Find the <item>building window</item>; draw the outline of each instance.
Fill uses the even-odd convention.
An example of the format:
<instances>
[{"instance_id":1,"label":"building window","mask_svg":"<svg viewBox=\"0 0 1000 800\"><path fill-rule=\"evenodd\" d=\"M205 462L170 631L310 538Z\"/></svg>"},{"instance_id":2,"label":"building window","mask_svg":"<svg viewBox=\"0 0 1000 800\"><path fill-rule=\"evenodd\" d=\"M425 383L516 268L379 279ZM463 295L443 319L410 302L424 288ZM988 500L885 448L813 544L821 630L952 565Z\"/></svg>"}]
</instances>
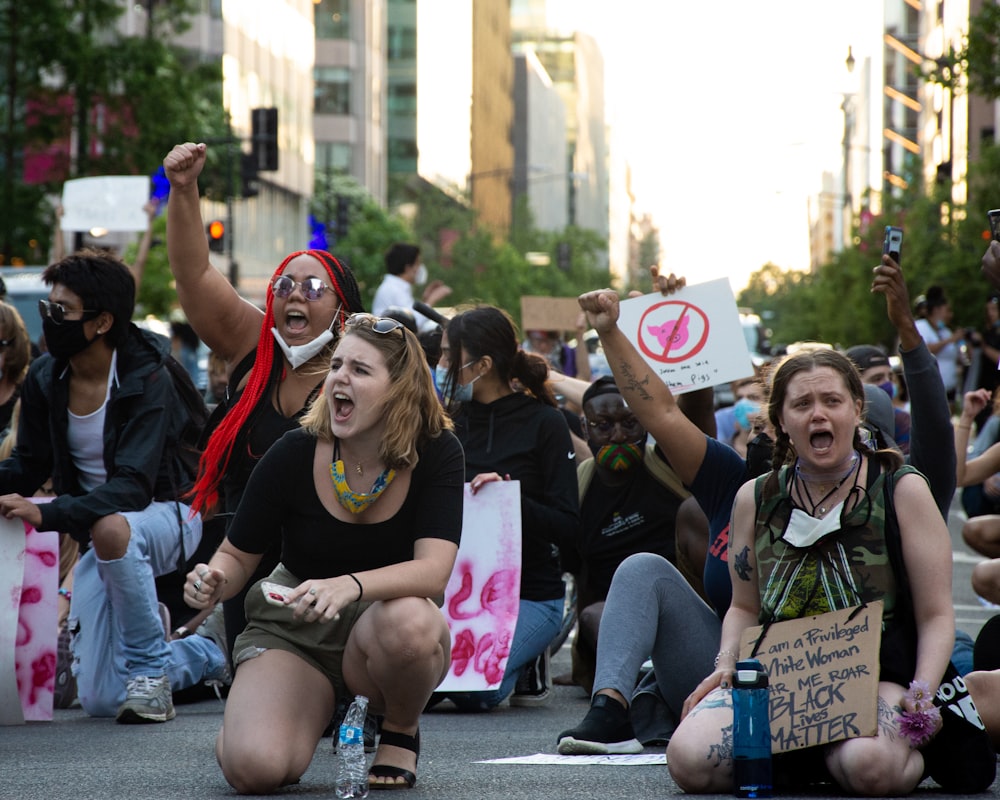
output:
<instances>
[{"instance_id":1,"label":"building window","mask_svg":"<svg viewBox=\"0 0 1000 800\"><path fill-rule=\"evenodd\" d=\"M314 22L316 37L320 39L350 39L350 0L322 0L314 5Z\"/></svg>"},{"instance_id":2,"label":"building window","mask_svg":"<svg viewBox=\"0 0 1000 800\"><path fill-rule=\"evenodd\" d=\"M417 92L415 84L410 83L406 84L389 84L387 98L387 107L389 115L398 115L415 116L417 108Z\"/></svg>"},{"instance_id":3,"label":"building window","mask_svg":"<svg viewBox=\"0 0 1000 800\"><path fill-rule=\"evenodd\" d=\"M411 26L401 26L389 25L388 30L388 57L389 61L398 60L412 60L416 58L417 37L415 28Z\"/></svg>"},{"instance_id":4,"label":"building window","mask_svg":"<svg viewBox=\"0 0 1000 800\"><path fill-rule=\"evenodd\" d=\"M314 72L314 112L320 114L349 115L351 111L350 93L351 94L350 70L343 67L315 67Z\"/></svg>"},{"instance_id":5,"label":"building window","mask_svg":"<svg viewBox=\"0 0 1000 800\"><path fill-rule=\"evenodd\" d=\"M352 149L349 144L333 142L317 142L317 160L315 166L316 172L350 173L352 162Z\"/></svg>"}]
</instances>

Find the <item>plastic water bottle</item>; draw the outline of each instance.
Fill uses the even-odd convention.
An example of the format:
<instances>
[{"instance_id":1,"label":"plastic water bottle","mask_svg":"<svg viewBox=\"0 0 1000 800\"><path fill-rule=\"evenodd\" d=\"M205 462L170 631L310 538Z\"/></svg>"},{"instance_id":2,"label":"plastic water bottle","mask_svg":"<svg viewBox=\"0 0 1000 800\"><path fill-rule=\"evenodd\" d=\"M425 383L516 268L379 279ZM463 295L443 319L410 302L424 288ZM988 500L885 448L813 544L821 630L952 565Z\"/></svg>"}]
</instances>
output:
<instances>
[{"instance_id":1,"label":"plastic water bottle","mask_svg":"<svg viewBox=\"0 0 1000 800\"><path fill-rule=\"evenodd\" d=\"M338 735L336 781L336 796L343 800L349 798L367 798L369 793L368 773L364 748L364 728L368 702L368 697L357 695L352 703L340 727Z\"/></svg>"},{"instance_id":2,"label":"plastic water bottle","mask_svg":"<svg viewBox=\"0 0 1000 800\"><path fill-rule=\"evenodd\" d=\"M772 773L768 676L759 660L744 660L737 662L732 694L734 713L733 748L734 756L734 793L736 797L753 798L766 798L772 795Z\"/></svg>"}]
</instances>

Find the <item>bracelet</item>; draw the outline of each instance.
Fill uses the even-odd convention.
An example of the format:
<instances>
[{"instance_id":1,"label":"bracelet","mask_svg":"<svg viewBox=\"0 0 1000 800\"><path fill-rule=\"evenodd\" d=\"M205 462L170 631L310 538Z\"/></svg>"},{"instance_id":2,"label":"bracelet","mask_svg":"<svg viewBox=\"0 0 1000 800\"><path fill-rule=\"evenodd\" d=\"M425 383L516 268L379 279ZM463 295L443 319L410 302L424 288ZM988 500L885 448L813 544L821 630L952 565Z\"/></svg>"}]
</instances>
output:
<instances>
[{"instance_id":1,"label":"bracelet","mask_svg":"<svg viewBox=\"0 0 1000 800\"><path fill-rule=\"evenodd\" d=\"M718 667L720 661L724 656L728 656L734 659L738 659L738 655L732 651L727 649L723 649L715 656L714 663L715 667Z\"/></svg>"},{"instance_id":2,"label":"bracelet","mask_svg":"<svg viewBox=\"0 0 1000 800\"><path fill-rule=\"evenodd\" d=\"M971 428L971 424L959 424L955 426L957 427L955 428L965 430L970 430Z\"/></svg>"},{"instance_id":3,"label":"bracelet","mask_svg":"<svg viewBox=\"0 0 1000 800\"><path fill-rule=\"evenodd\" d=\"M357 597L355 602L361 601L363 594L363 587L361 581L352 573L347 575L357 584L359 591L358 597Z\"/></svg>"},{"instance_id":4,"label":"bracelet","mask_svg":"<svg viewBox=\"0 0 1000 800\"><path fill-rule=\"evenodd\" d=\"M65 597L67 601L71 600L72 596L72 592L64 587L60 587L58 590L58 595Z\"/></svg>"}]
</instances>

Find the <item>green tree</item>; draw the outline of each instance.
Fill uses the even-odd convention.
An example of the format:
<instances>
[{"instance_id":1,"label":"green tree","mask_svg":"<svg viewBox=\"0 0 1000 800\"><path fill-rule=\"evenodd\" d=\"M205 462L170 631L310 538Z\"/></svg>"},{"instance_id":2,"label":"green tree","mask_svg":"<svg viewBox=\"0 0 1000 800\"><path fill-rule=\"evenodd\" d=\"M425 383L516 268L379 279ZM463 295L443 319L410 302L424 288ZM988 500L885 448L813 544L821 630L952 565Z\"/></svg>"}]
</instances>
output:
<instances>
[{"instance_id":1,"label":"green tree","mask_svg":"<svg viewBox=\"0 0 1000 800\"><path fill-rule=\"evenodd\" d=\"M6 258L25 257L35 260L49 249L52 227L51 211L41 199L46 192L59 192L64 175L151 174L174 143L190 139L222 138L227 124L221 101L221 63L202 63L188 53L169 44L173 34L184 30L193 11L202 5L195 0L164 0L147 4L148 24L142 36L130 37L120 34L115 25L126 7L117 0L0 0L0 38L6 55L1 62L7 93L0 107L0 129L4 130L3 170L0 174L0 251ZM36 186L24 185L24 153L38 152L61 140L68 141L71 130L76 133L76 149Z\"/></svg>"}]
</instances>

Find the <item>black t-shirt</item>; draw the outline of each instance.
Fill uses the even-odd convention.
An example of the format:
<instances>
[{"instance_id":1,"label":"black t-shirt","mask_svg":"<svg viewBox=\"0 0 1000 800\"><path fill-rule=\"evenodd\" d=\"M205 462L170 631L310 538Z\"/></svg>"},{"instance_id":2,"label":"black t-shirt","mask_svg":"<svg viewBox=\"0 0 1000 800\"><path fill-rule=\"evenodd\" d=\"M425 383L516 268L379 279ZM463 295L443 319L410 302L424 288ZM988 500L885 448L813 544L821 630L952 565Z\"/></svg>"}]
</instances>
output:
<instances>
[{"instance_id":1,"label":"black t-shirt","mask_svg":"<svg viewBox=\"0 0 1000 800\"><path fill-rule=\"evenodd\" d=\"M581 529L580 550L583 563L582 582L586 588L587 603L605 599L615 570L626 557L639 552L657 553L673 563L675 559L675 531L676 515L682 499L661 484L643 466L637 466L631 479L621 485L607 485L595 473L585 494L581 508Z\"/></svg>"},{"instance_id":2,"label":"black t-shirt","mask_svg":"<svg viewBox=\"0 0 1000 800\"><path fill-rule=\"evenodd\" d=\"M300 579L323 578L372 569L412 560L414 542L421 538L437 538L459 543L462 524L464 463L461 445L448 430L422 447L405 502L394 516L383 522L364 524L347 523L330 515L316 495L313 478L313 459L317 439L301 428L283 435L262 457L250 479L228 533L229 541L243 551L262 554L276 541L281 541L281 563Z\"/></svg>"}]
</instances>

